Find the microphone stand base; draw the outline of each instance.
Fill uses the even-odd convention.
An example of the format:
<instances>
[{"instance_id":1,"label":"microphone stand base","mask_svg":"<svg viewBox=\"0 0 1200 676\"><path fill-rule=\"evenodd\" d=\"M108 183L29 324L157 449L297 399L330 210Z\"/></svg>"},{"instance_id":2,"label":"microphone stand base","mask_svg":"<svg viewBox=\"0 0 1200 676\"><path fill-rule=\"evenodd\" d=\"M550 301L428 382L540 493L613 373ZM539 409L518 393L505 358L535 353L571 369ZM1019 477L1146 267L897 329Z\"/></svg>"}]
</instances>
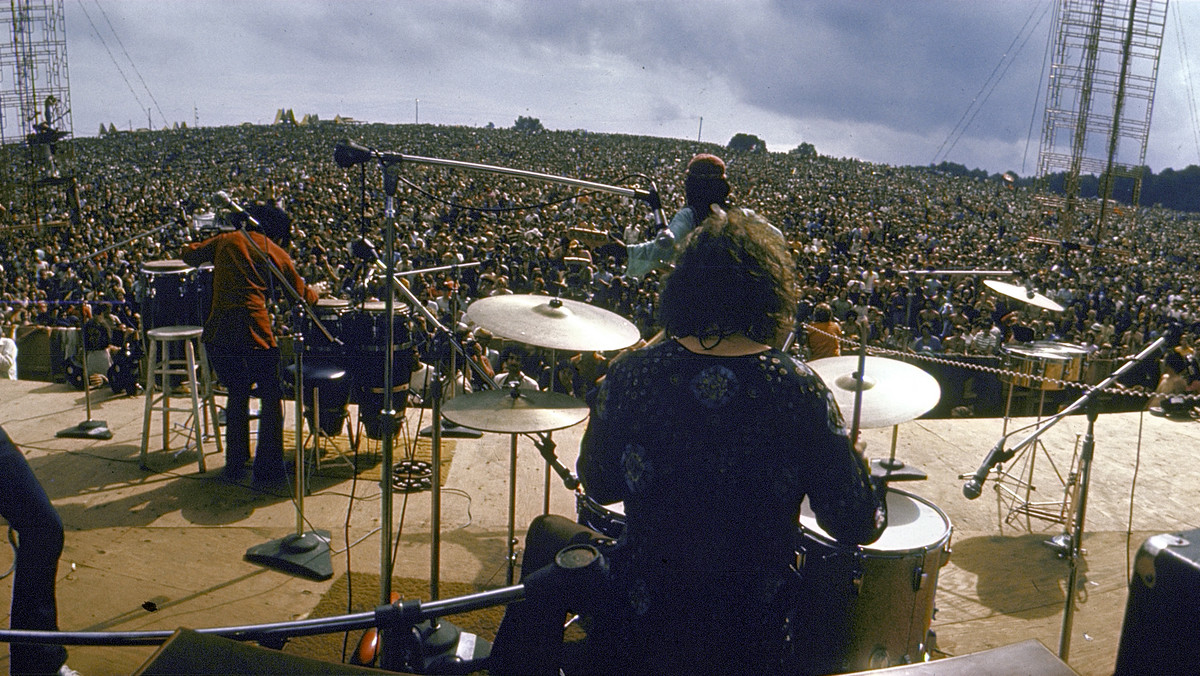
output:
<instances>
[{"instance_id":1,"label":"microphone stand base","mask_svg":"<svg viewBox=\"0 0 1200 676\"><path fill-rule=\"evenodd\" d=\"M105 440L112 439L113 435L107 426L106 421L96 420L87 420L73 427L59 431L56 436L60 438L93 439L101 439Z\"/></svg>"},{"instance_id":2,"label":"microphone stand base","mask_svg":"<svg viewBox=\"0 0 1200 676\"><path fill-rule=\"evenodd\" d=\"M482 438L483 432L458 425L443 418L441 421L441 436L444 438L453 438L476 439ZM433 432L433 426L431 425L420 430L419 437L431 437Z\"/></svg>"},{"instance_id":3,"label":"microphone stand base","mask_svg":"<svg viewBox=\"0 0 1200 676\"><path fill-rule=\"evenodd\" d=\"M328 543L331 536L330 532L325 530L316 530L299 534L293 533L281 538L248 549L244 558L249 561L295 575L317 580L329 580L333 574L331 555Z\"/></svg>"}]
</instances>

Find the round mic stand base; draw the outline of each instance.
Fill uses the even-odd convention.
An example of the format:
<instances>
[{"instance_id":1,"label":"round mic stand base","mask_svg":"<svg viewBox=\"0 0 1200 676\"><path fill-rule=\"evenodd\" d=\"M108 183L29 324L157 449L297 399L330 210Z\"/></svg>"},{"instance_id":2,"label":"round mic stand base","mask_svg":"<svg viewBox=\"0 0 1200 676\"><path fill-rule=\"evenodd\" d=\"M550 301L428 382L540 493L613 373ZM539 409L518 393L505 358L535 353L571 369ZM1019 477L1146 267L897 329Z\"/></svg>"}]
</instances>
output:
<instances>
[{"instance_id":1,"label":"round mic stand base","mask_svg":"<svg viewBox=\"0 0 1200 676\"><path fill-rule=\"evenodd\" d=\"M245 559L252 562L284 572L317 580L327 580L332 577L333 571L329 543L331 535L329 531L317 530L301 533L295 533L252 547L246 551Z\"/></svg>"}]
</instances>

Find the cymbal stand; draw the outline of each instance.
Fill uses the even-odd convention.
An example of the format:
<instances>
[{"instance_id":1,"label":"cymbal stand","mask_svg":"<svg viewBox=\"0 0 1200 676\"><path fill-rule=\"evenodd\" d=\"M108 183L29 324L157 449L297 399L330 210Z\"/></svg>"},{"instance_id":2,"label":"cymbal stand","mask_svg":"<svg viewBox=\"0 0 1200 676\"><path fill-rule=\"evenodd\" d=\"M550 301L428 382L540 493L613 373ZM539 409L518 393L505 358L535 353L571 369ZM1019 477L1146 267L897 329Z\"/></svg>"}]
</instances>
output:
<instances>
[{"instance_id":1,"label":"cymbal stand","mask_svg":"<svg viewBox=\"0 0 1200 676\"><path fill-rule=\"evenodd\" d=\"M1065 474L1059 467L1043 442L1038 438L1008 461L1008 468L998 467L996 485L998 508L1007 510L1003 518L1004 523L1010 525L1021 515L1026 516L1026 528L1032 530L1031 518L1062 524L1067 523L1071 492L1076 477L1069 469ZM1035 472L1036 460L1039 453L1043 456L1063 490L1063 500L1032 501L1033 494L1038 489L1035 483ZM1010 415L1014 381L1009 380L1004 425L1004 435L1011 419ZM1037 419L1033 426L1040 425L1043 417L1046 389L1039 387L1039 398ZM1077 440L1070 466L1074 467L1079 452Z\"/></svg>"}]
</instances>

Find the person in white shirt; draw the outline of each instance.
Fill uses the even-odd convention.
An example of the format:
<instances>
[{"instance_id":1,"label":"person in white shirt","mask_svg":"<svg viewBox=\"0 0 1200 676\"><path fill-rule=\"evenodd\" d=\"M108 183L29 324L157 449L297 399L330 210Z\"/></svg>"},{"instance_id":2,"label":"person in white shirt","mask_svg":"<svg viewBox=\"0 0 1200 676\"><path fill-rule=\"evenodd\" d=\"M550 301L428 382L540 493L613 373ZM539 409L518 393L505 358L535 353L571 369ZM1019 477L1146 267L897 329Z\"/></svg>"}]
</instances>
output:
<instances>
[{"instance_id":1,"label":"person in white shirt","mask_svg":"<svg viewBox=\"0 0 1200 676\"><path fill-rule=\"evenodd\" d=\"M497 374L495 380L498 386L502 388L514 386L527 390L540 390L536 380L521 371L522 359L522 351L515 347L509 347L504 350L501 357L503 372Z\"/></svg>"},{"instance_id":2,"label":"person in white shirt","mask_svg":"<svg viewBox=\"0 0 1200 676\"><path fill-rule=\"evenodd\" d=\"M0 378L6 378L12 380L18 380L17 369L17 363L18 349L15 340L15 326L5 328L0 336Z\"/></svg>"}]
</instances>

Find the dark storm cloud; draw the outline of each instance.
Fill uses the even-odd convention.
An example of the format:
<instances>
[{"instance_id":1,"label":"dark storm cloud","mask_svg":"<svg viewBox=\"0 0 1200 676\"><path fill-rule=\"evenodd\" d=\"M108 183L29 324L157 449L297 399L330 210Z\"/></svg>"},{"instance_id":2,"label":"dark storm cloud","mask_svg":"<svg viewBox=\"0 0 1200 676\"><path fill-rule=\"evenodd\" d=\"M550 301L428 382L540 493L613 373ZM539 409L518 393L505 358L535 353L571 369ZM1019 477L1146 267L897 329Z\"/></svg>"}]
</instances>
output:
<instances>
[{"instance_id":1,"label":"dark storm cloud","mask_svg":"<svg viewBox=\"0 0 1200 676\"><path fill-rule=\"evenodd\" d=\"M543 0L479 1L275 0L87 0L67 4L74 112L78 131L87 135L101 121L139 127L152 103L130 68L128 58L138 65L166 120L221 124L269 120L277 107L384 122L410 122L418 106L422 123L508 125L519 115L536 115L550 128L691 137L703 128L704 140L724 143L737 131L759 134L772 150L786 150L803 141L815 143L821 152L882 162L924 164L938 158L997 171L1018 169L1038 145L1043 59L1051 21L1049 0L1009 0L987 3L962 0L916 0L905 2L754 0L723 1ZM1187 97L1195 95L1179 71L1187 56L1172 47L1175 25L1194 26L1200 3L1174 3L1166 37L1148 164L1183 167L1200 159ZM83 15L86 10L105 38L102 45ZM124 44L119 47L105 24L109 18ZM113 59L125 66L124 84Z\"/></svg>"}]
</instances>

